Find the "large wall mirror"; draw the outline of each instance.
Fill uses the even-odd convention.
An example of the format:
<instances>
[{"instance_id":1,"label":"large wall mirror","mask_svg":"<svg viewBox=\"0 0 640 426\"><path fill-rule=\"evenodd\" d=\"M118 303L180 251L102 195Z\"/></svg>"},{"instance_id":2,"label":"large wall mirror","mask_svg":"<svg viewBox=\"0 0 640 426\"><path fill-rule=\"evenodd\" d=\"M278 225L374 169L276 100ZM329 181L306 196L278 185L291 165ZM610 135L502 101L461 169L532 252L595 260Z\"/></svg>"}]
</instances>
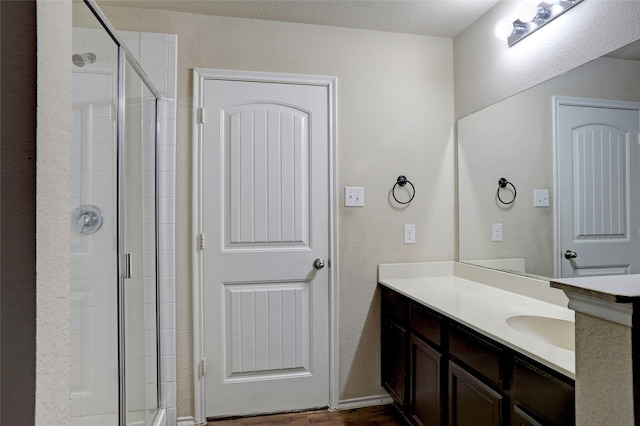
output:
<instances>
[{"instance_id":1,"label":"large wall mirror","mask_svg":"<svg viewBox=\"0 0 640 426\"><path fill-rule=\"evenodd\" d=\"M640 273L640 185L638 135L640 95L640 40L634 43L463 118L458 121L459 261L546 278L565 276ZM563 244L560 232L569 233L575 244ZM506 178L511 184L499 189L499 178ZM622 259L621 252L636 260L637 265ZM568 151L561 151L562 138L567 138ZM544 207L544 190L548 191L549 207ZM582 121L580 125L568 121L575 120L576 110ZM583 267L588 257L591 266ZM617 110L624 111L618 119ZM587 247L586 242L598 243ZM627 122L619 125L617 119ZM565 162L572 164L566 169Z\"/></svg>"}]
</instances>

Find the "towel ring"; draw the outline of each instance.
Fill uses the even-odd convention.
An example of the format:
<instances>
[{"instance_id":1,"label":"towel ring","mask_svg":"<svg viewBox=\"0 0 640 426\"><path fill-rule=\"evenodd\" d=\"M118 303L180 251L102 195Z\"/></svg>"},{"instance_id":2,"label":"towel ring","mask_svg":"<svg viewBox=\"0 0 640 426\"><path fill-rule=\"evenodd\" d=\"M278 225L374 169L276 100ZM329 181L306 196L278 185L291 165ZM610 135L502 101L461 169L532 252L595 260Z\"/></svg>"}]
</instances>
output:
<instances>
[{"instance_id":1,"label":"towel ring","mask_svg":"<svg viewBox=\"0 0 640 426\"><path fill-rule=\"evenodd\" d=\"M511 204L515 201L517 193L517 191L514 185L505 178L504 179L503 177L499 179L498 184L499 185L497 189L496 195L499 201L503 204L507 205ZM507 185L511 186L513 190L513 197L511 201L506 202L501 199L500 194L500 189L504 189Z\"/></svg>"},{"instance_id":2,"label":"towel ring","mask_svg":"<svg viewBox=\"0 0 640 426\"><path fill-rule=\"evenodd\" d=\"M405 205L408 204L414 199L415 195L415 189L414 185L404 176L402 175L397 178L397 180L392 189L392 195L394 199L397 203ZM401 201L396 197L395 192L397 186L404 187L407 183L411 186L412 190L412 194L409 200L405 202Z\"/></svg>"}]
</instances>

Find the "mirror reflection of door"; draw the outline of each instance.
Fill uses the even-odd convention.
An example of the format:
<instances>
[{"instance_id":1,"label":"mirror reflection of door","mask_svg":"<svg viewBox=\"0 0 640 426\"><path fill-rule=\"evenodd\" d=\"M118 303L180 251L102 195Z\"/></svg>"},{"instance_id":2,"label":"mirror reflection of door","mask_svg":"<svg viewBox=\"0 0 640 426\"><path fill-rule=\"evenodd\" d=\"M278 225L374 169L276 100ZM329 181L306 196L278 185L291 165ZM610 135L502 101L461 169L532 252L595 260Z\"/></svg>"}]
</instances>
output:
<instances>
[{"instance_id":1,"label":"mirror reflection of door","mask_svg":"<svg viewBox=\"0 0 640 426\"><path fill-rule=\"evenodd\" d=\"M640 184L640 148L638 139L640 103L620 102L556 97L555 102L555 116L557 156L558 253L556 276L567 277L640 273Z\"/></svg>"}]
</instances>

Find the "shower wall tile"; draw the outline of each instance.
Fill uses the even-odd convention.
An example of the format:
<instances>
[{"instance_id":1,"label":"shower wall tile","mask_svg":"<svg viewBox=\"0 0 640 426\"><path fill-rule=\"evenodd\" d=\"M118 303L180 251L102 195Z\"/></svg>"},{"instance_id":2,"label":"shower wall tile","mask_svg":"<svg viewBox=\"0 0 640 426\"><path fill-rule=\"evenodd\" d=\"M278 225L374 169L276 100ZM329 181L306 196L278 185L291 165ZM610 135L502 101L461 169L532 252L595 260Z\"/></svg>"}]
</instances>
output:
<instances>
[{"instance_id":1,"label":"shower wall tile","mask_svg":"<svg viewBox=\"0 0 640 426\"><path fill-rule=\"evenodd\" d=\"M158 192L158 196L161 198L175 198L175 172L158 172L158 181L159 185Z\"/></svg>"},{"instance_id":2,"label":"shower wall tile","mask_svg":"<svg viewBox=\"0 0 640 426\"><path fill-rule=\"evenodd\" d=\"M174 145L158 145L158 166L161 171L175 173L175 155L176 149Z\"/></svg>"},{"instance_id":3,"label":"shower wall tile","mask_svg":"<svg viewBox=\"0 0 640 426\"><path fill-rule=\"evenodd\" d=\"M175 277L175 250L163 250L159 252L158 260L159 258L159 276L162 278L166 277L168 278Z\"/></svg>"},{"instance_id":4,"label":"shower wall tile","mask_svg":"<svg viewBox=\"0 0 640 426\"><path fill-rule=\"evenodd\" d=\"M175 279L172 277L159 277L159 299L161 303L175 303L175 292L174 283Z\"/></svg>"},{"instance_id":5,"label":"shower wall tile","mask_svg":"<svg viewBox=\"0 0 640 426\"><path fill-rule=\"evenodd\" d=\"M159 206L159 209L162 213L159 218L159 224L175 224L175 203L173 198L159 198L158 202Z\"/></svg>"},{"instance_id":6,"label":"shower wall tile","mask_svg":"<svg viewBox=\"0 0 640 426\"><path fill-rule=\"evenodd\" d=\"M175 303L160 303L160 326L161 330L166 330L171 329L175 330Z\"/></svg>"},{"instance_id":7,"label":"shower wall tile","mask_svg":"<svg viewBox=\"0 0 640 426\"><path fill-rule=\"evenodd\" d=\"M167 97L167 71L166 67L148 66L142 65L145 72L149 78L153 83L157 91L163 96Z\"/></svg>"},{"instance_id":8,"label":"shower wall tile","mask_svg":"<svg viewBox=\"0 0 640 426\"><path fill-rule=\"evenodd\" d=\"M161 374L162 380L171 381L176 381L176 364L175 355L165 356L161 357Z\"/></svg>"},{"instance_id":9,"label":"shower wall tile","mask_svg":"<svg viewBox=\"0 0 640 426\"><path fill-rule=\"evenodd\" d=\"M166 329L161 331L161 351L163 356L175 356L176 352L175 343L176 345L175 330L173 329ZM166 376L164 376L163 379L168 380Z\"/></svg>"},{"instance_id":10,"label":"shower wall tile","mask_svg":"<svg viewBox=\"0 0 640 426\"><path fill-rule=\"evenodd\" d=\"M140 33L140 43L145 48L141 51L140 60L141 64L148 66L156 66L167 67L167 34L161 33Z\"/></svg>"},{"instance_id":11,"label":"shower wall tile","mask_svg":"<svg viewBox=\"0 0 640 426\"><path fill-rule=\"evenodd\" d=\"M139 58L140 54L140 32L120 31L119 35L129 51L130 51L135 58Z\"/></svg>"},{"instance_id":12,"label":"shower wall tile","mask_svg":"<svg viewBox=\"0 0 640 426\"><path fill-rule=\"evenodd\" d=\"M172 252L175 247L175 224L159 224L159 250L162 251Z\"/></svg>"}]
</instances>

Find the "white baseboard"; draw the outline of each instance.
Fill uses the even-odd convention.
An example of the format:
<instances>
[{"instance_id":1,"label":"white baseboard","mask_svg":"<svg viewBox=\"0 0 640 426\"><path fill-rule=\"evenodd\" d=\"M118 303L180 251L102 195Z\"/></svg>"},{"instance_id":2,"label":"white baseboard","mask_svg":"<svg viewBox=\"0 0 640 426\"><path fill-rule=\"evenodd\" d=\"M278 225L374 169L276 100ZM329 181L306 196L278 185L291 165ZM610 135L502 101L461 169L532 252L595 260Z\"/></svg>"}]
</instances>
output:
<instances>
[{"instance_id":1,"label":"white baseboard","mask_svg":"<svg viewBox=\"0 0 640 426\"><path fill-rule=\"evenodd\" d=\"M186 417L179 417L177 420L176 426L196 426L199 425L195 423L195 418L190 416Z\"/></svg>"},{"instance_id":2,"label":"white baseboard","mask_svg":"<svg viewBox=\"0 0 640 426\"><path fill-rule=\"evenodd\" d=\"M359 408L371 406L391 404L393 401L391 397L386 394L381 395L377 395L365 397L355 398L343 400L339 401L339 405L338 410L342 410Z\"/></svg>"},{"instance_id":3,"label":"white baseboard","mask_svg":"<svg viewBox=\"0 0 640 426\"><path fill-rule=\"evenodd\" d=\"M339 405L338 410L342 410L353 409L372 406L392 404L393 402L392 398L388 395L384 394L385 395L376 395L372 396L348 399L339 401ZM194 417L181 417L177 419L176 426L199 426L195 422Z\"/></svg>"}]
</instances>

